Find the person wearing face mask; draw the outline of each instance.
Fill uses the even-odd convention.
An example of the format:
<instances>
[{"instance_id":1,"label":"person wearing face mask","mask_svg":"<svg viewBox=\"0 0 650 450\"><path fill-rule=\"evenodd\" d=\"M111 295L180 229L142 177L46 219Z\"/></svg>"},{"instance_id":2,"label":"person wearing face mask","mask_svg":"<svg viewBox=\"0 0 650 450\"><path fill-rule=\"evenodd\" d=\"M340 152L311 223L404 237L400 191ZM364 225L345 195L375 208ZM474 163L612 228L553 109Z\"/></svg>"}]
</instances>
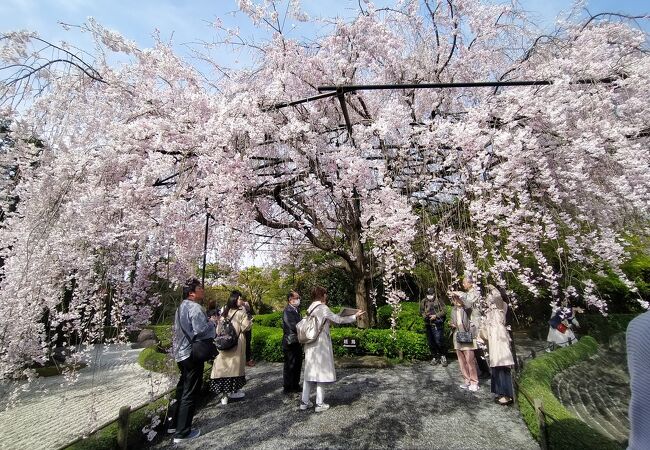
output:
<instances>
[{"instance_id":1,"label":"person wearing face mask","mask_svg":"<svg viewBox=\"0 0 650 450\"><path fill-rule=\"evenodd\" d=\"M462 281L462 285L465 292L463 298L464 306L469 313L471 327L476 330L480 329L483 312L483 306L479 289L477 287L472 276L466 273ZM474 352L479 378L490 378L490 368L486 360L483 350L479 347Z\"/></svg>"},{"instance_id":2,"label":"person wearing face mask","mask_svg":"<svg viewBox=\"0 0 650 450\"><path fill-rule=\"evenodd\" d=\"M514 398L511 368L515 364L511 348L511 340L506 327L506 316L509 308L499 289L493 285L487 285L487 291L486 302L488 306L481 324L479 338L488 342L489 362L491 369L491 391L495 397L495 402L505 406L511 404Z\"/></svg>"},{"instance_id":3,"label":"person wearing face mask","mask_svg":"<svg viewBox=\"0 0 650 450\"><path fill-rule=\"evenodd\" d=\"M312 303L307 310L308 314L315 316L319 322L320 331L316 340L305 344L305 363L300 410L306 410L314 406L310 400L310 394L313 388L316 387L316 404L314 411L318 413L328 410L330 406L324 403L324 385L336 381L336 373L334 363L333 348L330 333L330 322L338 324L352 324L366 311L357 310L354 315L342 316L333 313L327 305L327 289L317 285L312 291Z\"/></svg>"},{"instance_id":4,"label":"person wearing face mask","mask_svg":"<svg viewBox=\"0 0 650 450\"><path fill-rule=\"evenodd\" d=\"M284 310L283 315L283 331L282 348L284 356L283 385L283 393L288 394L301 392L300 380L300 376L302 365L302 347L298 340L297 336L296 325L301 319L299 311L300 297L298 293L292 290L287 294L287 305Z\"/></svg>"},{"instance_id":5,"label":"person wearing face mask","mask_svg":"<svg viewBox=\"0 0 650 450\"><path fill-rule=\"evenodd\" d=\"M427 295L420 305L420 310L425 322L425 328L427 339L431 354L433 358L431 362L434 365L441 363L443 367L447 367L446 350L444 340L444 325L446 314L445 305L436 294L435 289L429 288L427 291Z\"/></svg>"}]
</instances>

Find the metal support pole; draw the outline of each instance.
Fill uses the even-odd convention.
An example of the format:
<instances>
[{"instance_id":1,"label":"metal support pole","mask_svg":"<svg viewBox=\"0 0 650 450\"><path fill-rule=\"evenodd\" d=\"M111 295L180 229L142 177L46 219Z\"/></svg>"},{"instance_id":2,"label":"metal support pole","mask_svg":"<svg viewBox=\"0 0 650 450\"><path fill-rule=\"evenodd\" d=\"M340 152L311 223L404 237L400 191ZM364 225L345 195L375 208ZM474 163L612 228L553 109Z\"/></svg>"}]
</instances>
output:
<instances>
[{"instance_id":1,"label":"metal support pole","mask_svg":"<svg viewBox=\"0 0 650 450\"><path fill-rule=\"evenodd\" d=\"M494 81L472 82L428 83L405 83L383 84L355 85L334 85L318 86L317 90L322 93L329 92L346 93L361 90L384 90L407 89L437 89L460 88L493 87L541 86L551 85L555 83L551 80L514 80L512 81ZM600 79L582 79L574 81L570 84L597 84L601 83L608 84L617 81L618 78L608 77Z\"/></svg>"}]
</instances>

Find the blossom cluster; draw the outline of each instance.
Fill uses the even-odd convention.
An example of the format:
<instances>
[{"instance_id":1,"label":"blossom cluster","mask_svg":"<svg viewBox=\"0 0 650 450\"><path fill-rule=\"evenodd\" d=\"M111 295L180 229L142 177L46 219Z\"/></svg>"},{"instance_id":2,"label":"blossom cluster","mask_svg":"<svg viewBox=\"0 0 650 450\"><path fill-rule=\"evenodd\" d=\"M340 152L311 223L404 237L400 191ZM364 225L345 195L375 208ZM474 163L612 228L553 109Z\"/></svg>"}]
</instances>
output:
<instances>
[{"instance_id":1,"label":"blossom cluster","mask_svg":"<svg viewBox=\"0 0 650 450\"><path fill-rule=\"evenodd\" d=\"M632 287L619 268L626 258L626 233L646 233L650 210L649 93L650 63L643 32L619 21L569 19L553 37L543 37L517 6L469 0L442 2L401 1L388 10L366 3L354 21L335 20L324 36L306 44L285 36L277 22L279 2L242 0L239 7L270 36L252 48L258 51L255 70L222 71L207 79L160 40L151 49L138 49L133 42L91 20L82 29L94 37L98 49L91 67L70 55L68 66L53 65L0 84L1 160L0 378L12 376L33 362L43 362L62 340L69 346L101 340L107 324L124 332L148 323L158 301L149 288L158 276L177 282L194 273L203 253L203 230L208 219L210 253L221 263L235 265L261 245L276 251L278 260L308 246L336 255L353 275L358 307L366 309L374 295L370 281L381 272L388 302L397 308L406 297L395 280L415 266L414 240L423 235L432 259L455 277L461 270L502 280L510 273L536 296L547 290L557 299L573 287L570 266L613 271ZM550 85L509 88L484 88L355 90L285 108L287 102L316 95L318 86L471 82L494 80L548 80ZM32 62L44 40L33 32L5 33L0 41L2 67ZM588 280L575 291L581 300L605 312L608 305ZM306 21L297 1L290 1L291 15Z\"/></svg>"}]
</instances>

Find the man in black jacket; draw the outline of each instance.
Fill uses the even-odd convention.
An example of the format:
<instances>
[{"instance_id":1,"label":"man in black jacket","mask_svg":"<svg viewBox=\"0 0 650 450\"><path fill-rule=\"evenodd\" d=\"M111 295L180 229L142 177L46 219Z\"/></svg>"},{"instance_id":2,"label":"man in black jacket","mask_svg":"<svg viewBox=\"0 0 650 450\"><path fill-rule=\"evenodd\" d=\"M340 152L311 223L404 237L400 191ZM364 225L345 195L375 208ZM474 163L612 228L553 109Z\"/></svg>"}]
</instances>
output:
<instances>
[{"instance_id":1,"label":"man in black jacket","mask_svg":"<svg viewBox=\"0 0 650 450\"><path fill-rule=\"evenodd\" d=\"M284 388L283 392L287 394L301 392L300 381L300 374L302 366L302 347L297 338L296 324L302 319L298 310L300 303L300 297L298 293L294 291L290 291L287 296L287 305L284 310L283 317L283 334L282 347L284 355L284 360L283 383Z\"/></svg>"},{"instance_id":2,"label":"man in black jacket","mask_svg":"<svg viewBox=\"0 0 650 450\"><path fill-rule=\"evenodd\" d=\"M448 364L446 357L446 349L444 339L444 323L446 315L446 311L445 306L435 293L434 288L429 288L427 292L427 296L421 303L420 310L425 322L425 329L430 350L433 358L431 363L434 365L441 363L445 368Z\"/></svg>"}]
</instances>

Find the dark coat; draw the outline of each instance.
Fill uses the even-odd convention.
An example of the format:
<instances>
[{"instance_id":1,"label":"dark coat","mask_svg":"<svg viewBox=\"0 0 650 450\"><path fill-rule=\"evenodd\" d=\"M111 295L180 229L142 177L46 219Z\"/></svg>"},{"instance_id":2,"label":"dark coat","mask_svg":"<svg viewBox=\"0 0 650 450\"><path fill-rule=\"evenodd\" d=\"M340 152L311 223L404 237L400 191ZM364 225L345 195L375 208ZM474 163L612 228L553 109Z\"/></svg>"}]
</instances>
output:
<instances>
[{"instance_id":1,"label":"dark coat","mask_svg":"<svg viewBox=\"0 0 650 450\"><path fill-rule=\"evenodd\" d=\"M296 308L289 304L284 308L282 325L283 331L283 345L287 344L289 336L295 336L290 339L294 339L297 344L297 337L296 324L302 319L299 313Z\"/></svg>"}]
</instances>

